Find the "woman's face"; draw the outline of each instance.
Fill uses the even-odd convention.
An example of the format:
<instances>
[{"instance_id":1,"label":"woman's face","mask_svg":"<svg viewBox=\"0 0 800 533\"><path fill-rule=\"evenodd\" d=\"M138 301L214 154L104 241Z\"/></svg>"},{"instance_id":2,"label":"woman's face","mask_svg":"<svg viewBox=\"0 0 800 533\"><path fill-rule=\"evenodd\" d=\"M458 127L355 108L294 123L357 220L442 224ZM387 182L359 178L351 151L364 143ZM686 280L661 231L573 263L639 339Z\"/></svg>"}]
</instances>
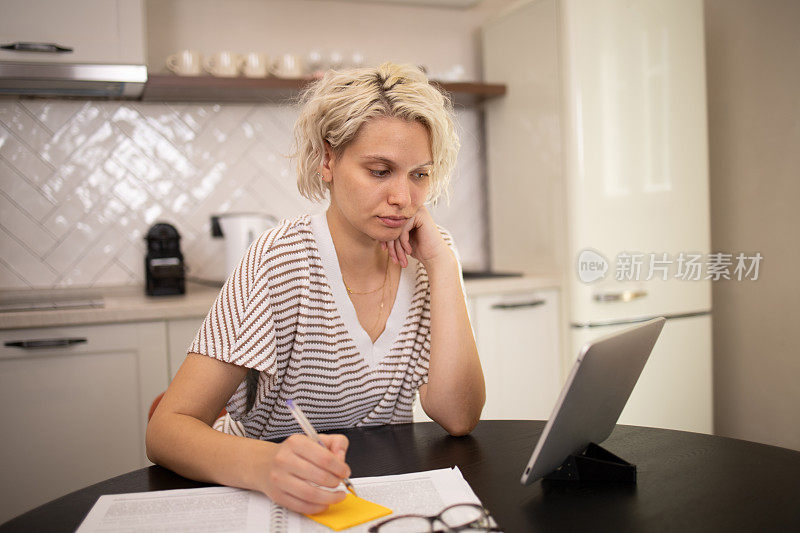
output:
<instances>
[{"instance_id":1,"label":"woman's face","mask_svg":"<svg viewBox=\"0 0 800 533\"><path fill-rule=\"evenodd\" d=\"M397 239L407 221L416 214L425 201L430 187L429 173L432 161L428 129L419 122L386 117L381 117L367 121L353 140L337 158L329 148L323 166L323 179L330 184L331 207L338 223L345 223L373 240L386 241Z\"/></svg>"}]
</instances>

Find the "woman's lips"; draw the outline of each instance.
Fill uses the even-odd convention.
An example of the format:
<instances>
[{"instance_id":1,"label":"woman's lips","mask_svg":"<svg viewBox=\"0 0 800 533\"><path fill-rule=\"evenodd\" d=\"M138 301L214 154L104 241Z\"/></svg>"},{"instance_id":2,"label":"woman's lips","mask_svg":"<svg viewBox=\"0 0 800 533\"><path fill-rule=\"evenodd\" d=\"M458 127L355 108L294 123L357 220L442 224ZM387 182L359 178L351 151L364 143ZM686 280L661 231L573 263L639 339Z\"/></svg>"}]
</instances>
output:
<instances>
[{"instance_id":1,"label":"woman's lips","mask_svg":"<svg viewBox=\"0 0 800 533\"><path fill-rule=\"evenodd\" d=\"M402 217L398 218L392 217L381 217L377 217L382 221L384 225L393 228L398 228L404 226L408 219Z\"/></svg>"}]
</instances>

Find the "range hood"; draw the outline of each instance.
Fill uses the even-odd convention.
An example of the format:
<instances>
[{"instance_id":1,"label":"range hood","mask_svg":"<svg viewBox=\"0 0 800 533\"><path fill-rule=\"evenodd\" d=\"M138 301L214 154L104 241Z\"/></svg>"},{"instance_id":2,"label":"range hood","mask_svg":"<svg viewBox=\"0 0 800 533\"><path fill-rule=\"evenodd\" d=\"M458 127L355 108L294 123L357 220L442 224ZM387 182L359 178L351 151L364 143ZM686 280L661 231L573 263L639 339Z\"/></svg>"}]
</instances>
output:
<instances>
[{"instance_id":1,"label":"range hood","mask_svg":"<svg viewBox=\"0 0 800 533\"><path fill-rule=\"evenodd\" d=\"M0 61L0 96L80 97L97 98L138 98L142 94L147 78L146 65L109 64L87 64L26 62L12 62Z\"/></svg>"}]
</instances>

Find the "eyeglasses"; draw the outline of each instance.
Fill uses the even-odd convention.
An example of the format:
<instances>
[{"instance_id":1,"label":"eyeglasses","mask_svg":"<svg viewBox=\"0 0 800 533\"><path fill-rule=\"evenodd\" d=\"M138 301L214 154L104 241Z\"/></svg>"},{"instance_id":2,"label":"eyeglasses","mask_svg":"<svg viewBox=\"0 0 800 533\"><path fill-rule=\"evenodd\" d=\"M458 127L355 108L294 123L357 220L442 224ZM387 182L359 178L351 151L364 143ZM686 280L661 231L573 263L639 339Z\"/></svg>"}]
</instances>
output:
<instances>
[{"instance_id":1,"label":"eyeglasses","mask_svg":"<svg viewBox=\"0 0 800 533\"><path fill-rule=\"evenodd\" d=\"M398 516L390 518L372 526L368 529L368 533L431 533L435 531L454 532L460 531L495 532L502 530L494 526L487 509L480 505L469 503L462 503L448 506L437 515L429 516L411 514ZM437 522L444 526L444 529L434 529Z\"/></svg>"}]
</instances>

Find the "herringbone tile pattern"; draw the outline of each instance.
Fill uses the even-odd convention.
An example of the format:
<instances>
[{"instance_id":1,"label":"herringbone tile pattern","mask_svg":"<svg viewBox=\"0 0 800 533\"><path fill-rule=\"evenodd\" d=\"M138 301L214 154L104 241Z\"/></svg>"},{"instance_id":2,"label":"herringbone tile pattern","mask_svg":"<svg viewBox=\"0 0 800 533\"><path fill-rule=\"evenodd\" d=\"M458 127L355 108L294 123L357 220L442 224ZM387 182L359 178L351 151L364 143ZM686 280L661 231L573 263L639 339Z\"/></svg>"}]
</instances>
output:
<instances>
[{"instance_id":1,"label":"herringbone tile pattern","mask_svg":"<svg viewBox=\"0 0 800 533\"><path fill-rule=\"evenodd\" d=\"M273 105L178 105L113 102L42 100L0 101L0 289L79 287L143 284L145 247L143 237L152 224L161 220L175 225L182 236L182 249L192 276L221 280L225 271L222 241L210 237L209 215L229 211L263 211L279 218L323 210L326 206L306 201L296 191L294 171L287 157L296 111L289 107ZM487 260L484 197L484 164L481 121L477 110L461 110L458 114L463 143L450 205L433 208L436 220L454 233L465 267L483 268Z\"/></svg>"}]
</instances>

